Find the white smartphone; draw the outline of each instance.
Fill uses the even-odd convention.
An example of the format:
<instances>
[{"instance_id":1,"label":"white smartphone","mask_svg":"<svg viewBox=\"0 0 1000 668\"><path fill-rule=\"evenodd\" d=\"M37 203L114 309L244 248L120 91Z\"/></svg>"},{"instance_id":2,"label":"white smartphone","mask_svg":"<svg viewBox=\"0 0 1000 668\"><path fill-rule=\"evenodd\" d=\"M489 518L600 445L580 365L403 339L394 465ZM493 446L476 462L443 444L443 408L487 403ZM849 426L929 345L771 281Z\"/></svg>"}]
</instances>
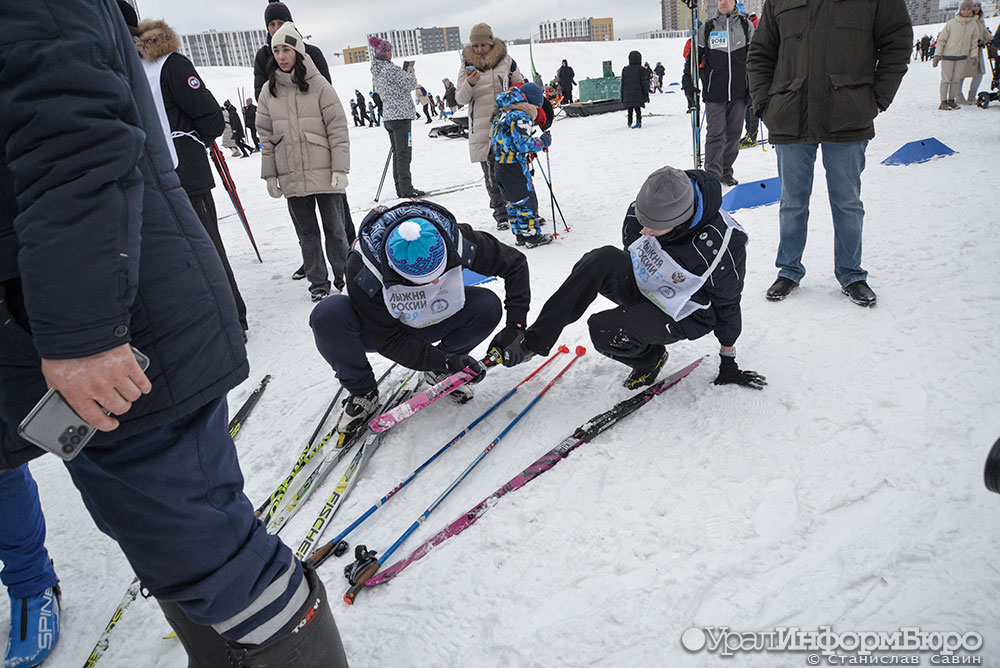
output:
<instances>
[{"instance_id":1,"label":"white smartphone","mask_svg":"<svg viewBox=\"0 0 1000 668\"><path fill-rule=\"evenodd\" d=\"M92 438L96 430L78 415L55 388L50 388L20 424L18 428L19 435L32 444L68 461L74 458ZM149 358L135 348L130 347L143 372L149 367Z\"/></svg>"}]
</instances>

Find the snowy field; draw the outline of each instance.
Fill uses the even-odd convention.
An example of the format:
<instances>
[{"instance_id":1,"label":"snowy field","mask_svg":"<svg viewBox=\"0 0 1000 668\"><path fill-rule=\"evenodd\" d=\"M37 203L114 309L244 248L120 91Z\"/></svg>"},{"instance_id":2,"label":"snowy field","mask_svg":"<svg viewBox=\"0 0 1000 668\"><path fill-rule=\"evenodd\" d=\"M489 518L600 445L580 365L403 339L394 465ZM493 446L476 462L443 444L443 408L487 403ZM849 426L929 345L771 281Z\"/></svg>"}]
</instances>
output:
<instances>
[{"instance_id":1,"label":"snowy field","mask_svg":"<svg viewBox=\"0 0 1000 668\"><path fill-rule=\"evenodd\" d=\"M916 61L868 147L862 192L867 214L864 263L880 302L873 310L860 308L841 295L832 273L832 228L822 167L817 168L804 282L785 302L766 302L778 240L777 205L734 212L751 237L738 361L769 379L765 392L715 386L718 344L712 336L671 346L670 371L706 354L713 357L682 383L524 489L506 498L475 526L386 586L363 592L354 608L342 604L344 557L321 567L352 667L803 666L806 654L745 653L729 659L683 649L680 635L692 626L763 632L782 626L841 631L893 631L903 627L982 634L982 665L1000 666L999 498L984 489L981 470L989 447L1000 434L1000 370L996 349L1000 296L997 285L996 174L1000 105L938 112L939 70ZM265 261L258 264L221 186L215 191L225 243L249 311L251 376L229 396L234 411L266 373L274 378L237 441L249 498L258 504L287 472L338 386L311 339L307 285L289 279L301 258L284 202L267 197L256 156L228 161ZM648 104L642 130L627 129L624 112L554 123L551 162L555 191L572 231L548 246L527 252L532 274L532 318L582 254L600 245L620 243L621 218L646 175L664 164L691 167L690 124L678 85ZM32 463L48 524L48 546L63 586L63 637L47 668L82 666L134 574L114 544L96 530L60 462L48 456ZM400 556L489 494L585 421L624 397L625 367L593 353L582 358L399 552ZM445 400L391 431L327 533L330 538L526 375L535 364L491 371L472 403L459 407ZM537 381L465 438L350 538L382 552L544 384ZM122 619L100 666L182 668L187 661L154 603L140 598ZM668 67L667 83L679 81L681 40L536 46L535 63L547 79L567 57L580 78L600 75L600 61L611 59L619 72L632 48ZM413 124L414 186L431 189L480 180L464 140L430 139L421 120ZM357 223L372 202L390 142L384 129L353 128L349 198ZM436 199L478 229L495 232L482 185ZM958 153L920 165L888 167L879 162L908 141L935 137ZM419 82L440 95L442 77L457 78L458 64L454 52L417 58ZM742 150L734 170L743 182L777 176L774 150ZM253 85L250 71L222 68L202 72L220 102ZM331 477L280 535L296 546L334 485ZM367 65L334 67L334 84L345 103L355 88L370 91ZM585 318L565 330L564 342L588 345ZM553 220L545 185L536 178L544 216ZM512 48L522 70L530 70L527 46ZM1 606L0 635L10 622ZM387 363L373 355L377 372Z\"/></svg>"}]
</instances>

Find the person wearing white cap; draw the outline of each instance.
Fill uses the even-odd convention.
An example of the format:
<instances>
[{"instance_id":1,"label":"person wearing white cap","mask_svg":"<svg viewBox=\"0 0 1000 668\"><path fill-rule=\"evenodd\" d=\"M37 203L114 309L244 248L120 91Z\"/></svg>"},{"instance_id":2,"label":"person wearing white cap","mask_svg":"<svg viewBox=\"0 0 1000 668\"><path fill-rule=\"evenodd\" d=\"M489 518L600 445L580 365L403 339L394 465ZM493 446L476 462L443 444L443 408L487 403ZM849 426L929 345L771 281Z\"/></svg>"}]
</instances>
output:
<instances>
[{"instance_id":1,"label":"person wearing white cap","mask_svg":"<svg viewBox=\"0 0 1000 668\"><path fill-rule=\"evenodd\" d=\"M652 384L668 358L666 346L681 340L694 340L713 332L720 343L720 370L714 384L734 384L761 390L767 381L754 371L739 370L735 357L735 345L743 327L740 303L744 282L747 234L730 215L721 209L721 183L702 170L682 170L668 166L656 171L646 179L628 210L623 225L623 249L607 246L587 252L576 264L568 277L543 307L537 320L526 330L523 339L502 348L504 366L513 366L536 354L547 355L565 326L579 319L600 293L616 304L616 308L592 314L587 323L595 350L632 368L623 385L631 390Z\"/></svg>"},{"instance_id":2,"label":"person wearing white cap","mask_svg":"<svg viewBox=\"0 0 1000 668\"><path fill-rule=\"evenodd\" d=\"M346 434L369 418L377 405L378 385L365 353L376 352L402 366L423 372L431 385L447 375L470 367L481 378L487 369L469 353L491 334L506 310L506 325L494 338L487 349L508 346L523 337L530 300L528 264L523 254L487 233L457 222L449 210L427 201L409 201L388 209L378 208L370 212L360 226L358 241L349 255L347 267L347 295L334 295L315 306L310 321L318 350L336 372L336 376L349 394L338 429ZM491 289L464 285L463 268L485 276L497 276L505 281L504 305ZM472 388L465 384L449 396L460 403L472 399Z\"/></svg>"}]
</instances>

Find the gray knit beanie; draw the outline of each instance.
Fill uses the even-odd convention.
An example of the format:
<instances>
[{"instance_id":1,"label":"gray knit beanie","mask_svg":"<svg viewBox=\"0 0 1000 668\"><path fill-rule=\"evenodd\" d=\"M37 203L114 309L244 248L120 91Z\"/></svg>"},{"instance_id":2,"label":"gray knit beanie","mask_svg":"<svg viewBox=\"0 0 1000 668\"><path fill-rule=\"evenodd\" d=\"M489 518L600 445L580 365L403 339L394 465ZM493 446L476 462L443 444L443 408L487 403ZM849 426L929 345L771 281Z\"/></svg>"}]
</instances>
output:
<instances>
[{"instance_id":1,"label":"gray knit beanie","mask_svg":"<svg viewBox=\"0 0 1000 668\"><path fill-rule=\"evenodd\" d=\"M640 189L635 201L636 216L643 226L654 230L665 231L690 220L695 210L695 196L691 179L684 171L674 167L666 166L655 171L646 180Z\"/></svg>"}]
</instances>

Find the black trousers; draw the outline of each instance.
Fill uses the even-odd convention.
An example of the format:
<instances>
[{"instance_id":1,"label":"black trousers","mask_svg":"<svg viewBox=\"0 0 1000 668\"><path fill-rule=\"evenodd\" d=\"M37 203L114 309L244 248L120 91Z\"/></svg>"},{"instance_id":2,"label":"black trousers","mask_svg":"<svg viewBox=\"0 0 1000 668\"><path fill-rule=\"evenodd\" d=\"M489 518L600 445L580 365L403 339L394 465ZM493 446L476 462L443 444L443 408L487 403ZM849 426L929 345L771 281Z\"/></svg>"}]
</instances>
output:
<instances>
[{"instance_id":1,"label":"black trousers","mask_svg":"<svg viewBox=\"0 0 1000 668\"><path fill-rule=\"evenodd\" d=\"M260 142L254 125L248 125L248 130L250 133L254 143L253 148L256 149L260 144Z\"/></svg>"},{"instance_id":2,"label":"black trousers","mask_svg":"<svg viewBox=\"0 0 1000 668\"><path fill-rule=\"evenodd\" d=\"M642 120L642 111L641 107L627 107L627 122L630 127L633 123L633 110L635 114L635 120L637 124L641 124Z\"/></svg>"},{"instance_id":3,"label":"black trousers","mask_svg":"<svg viewBox=\"0 0 1000 668\"><path fill-rule=\"evenodd\" d=\"M600 294L614 302L618 307L593 314L588 321L591 340L595 349L602 354L634 368L644 368L654 363L661 353L662 347L684 339L674 320L643 296L636 285L629 253L613 246L606 246L588 252L576 264L568 277L544 305L536 321L527 329L525 341L531 350L545 355L553 347L565 326L578 320Z\"/></svg>"},{"instance_id":4,"label":"black trousers","mask_svg":"<svg viewBox=\"0 0 1000 668\"><path fill-rule=\"evenodd\" d=\"M393 161L393 177L397 196L403 197L409 194L413 189L410 168L412 153L411 141L410 137L412 120L387 120L382 123L389 134Z\"/></svg>"},{"instance_id":5,"label":"black trousers","mask_svg":"<svg viewBox=\"0 0 1000 668\"><path fill-rule=\"evenodd\" d=\"M337 193L328 193L287 198L288 209L300 243L305 272L310 284L310 292L330 291L330 282L326 262L328 258L333 274L333 284L339 290L343 288L348 246L344 215L345 205L339 200L346 200L346 195ZM319 208L322 230L316 215ZM324 246L327 254L324 260Z\"/></svg>"},{"instance_id":6,"label":"black trousers","mask_svg":"<svg viewBox=\"0 0 1000 668\"><path fill-rule=\"evenodd\" d=\"M231 289L236 305L239 319L244 331L248 330L247 312L245 303L241 295L229 262L225 248L219 232L217 213L211 190L198 195L189 195L189 200L203 226L214 244L221 261Z\"/></svg>"},{"instance_id":7,"label":"black trousers","mask_svg":"<svg viewBox=\"0 0 1000 668\"><path fill-rule=\"evenodd\" d=\"M490 205L495 221L499 222L508 220L505 200L496 179L496 174L495 169L497 164L494 158L494 154L491 148L487 156L486 160L480 163L484 177L484 182L490 198Z\"/></svg>"},{"instance_id":8,"label":"black trousers","mask_svg":"<svg viewBox=\"0 0 1000 668\"><path fill-rule=\"evenodd\" d=\"M745 122L746 135L753 140L756 141L759 128L759 120L752 105L748 102L746 107Z\"/></svg>"},{"instance_id":9,"label":"black trousers","mask_svg":"<svg viewBox=\"0 0 1000 668\"><path fill-rule=\"evenodd\" d=\"M573 90L572 85L568 87L561 87L561 92L563 97L562 104L569 104L573 102Z\"/></svg>"}]
</instances>

